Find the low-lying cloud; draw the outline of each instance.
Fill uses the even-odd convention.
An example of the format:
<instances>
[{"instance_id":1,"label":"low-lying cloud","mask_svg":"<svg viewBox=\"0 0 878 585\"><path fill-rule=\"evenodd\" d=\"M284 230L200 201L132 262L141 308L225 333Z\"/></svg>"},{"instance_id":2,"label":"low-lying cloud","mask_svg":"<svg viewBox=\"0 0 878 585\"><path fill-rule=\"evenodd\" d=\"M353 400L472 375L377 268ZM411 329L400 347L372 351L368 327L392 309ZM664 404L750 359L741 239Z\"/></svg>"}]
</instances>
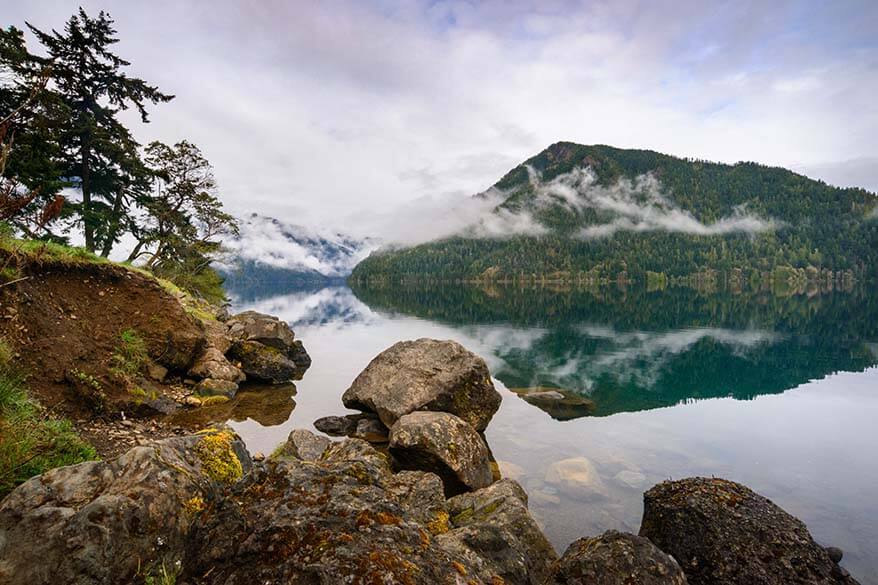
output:
<instances>
[{"instance_id":1,"label":"low-lying cloud","mask_svg":"<svg viewBox=\"0 0 878 585\"><path fill-rule=\"evenodd\" d=\"M749 213L744 207L737 208L728 216L711 223L703 223L690 212L679 207L664 194L660 181L651 172L632 179L623 178L608 186L599 184L595 173L589 168L580 168L545 181L537 170L529 167L529 183L508 191L492 188L474 197L452 194L441 197L426 197L415 200L401 207L391 214L361 217L360 226L390 245L413 245L455 236L479 238L501 238L519 235L539 236L548 233L548 227L539 221L540 214L549 208L560 206L575 214L591 210L597 213L602 222L584 227L573 236L585 239L609 237L620 231L646 232L661 231L706 236L720 236L735 233L753 234L777 229L783 225L776 220L762 218ZM519 189L531 190L522 209L511 210L500 205Z\"/></svg>"},{"instance_id":2,"label":"low-lying cloud","mask_svg":"<svg viewBox=\"0 0 878 585\"><path fill-rule=\"evenodd\" d=\"M315 271L328 276L343 276L349 273L357 263L366 257L376 246L372 241L355 239L331 230L317 230L286 223L272 218L254 214L239 220L240 236L224 238L225 258L218 264L232 269L236 261L241 260L257 262L272 267L293 270Z\"/></svg>"}]
</instances>

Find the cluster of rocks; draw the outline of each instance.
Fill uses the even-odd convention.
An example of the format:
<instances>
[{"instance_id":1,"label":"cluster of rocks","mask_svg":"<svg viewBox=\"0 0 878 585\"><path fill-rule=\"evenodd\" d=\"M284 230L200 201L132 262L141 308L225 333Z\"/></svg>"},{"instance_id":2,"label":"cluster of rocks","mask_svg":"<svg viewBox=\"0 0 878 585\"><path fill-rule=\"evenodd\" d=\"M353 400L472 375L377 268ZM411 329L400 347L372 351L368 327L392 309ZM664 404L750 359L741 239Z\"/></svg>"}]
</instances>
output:
<instances>
[{"instance_id":1,"label":"cluster of rocks","mask_svg":"<svg viewBox=\"0 0 878 585\"><path fill-rule=\"evenodd\" d=\"M368 413L332 419L335 430L365 433L380 424L386 433L387 451L357 437L337 441L297 428L269 459L253 461L234 434L222 428L138 447L115 459L56 469L22 484L0 504L0 582L8 584L174 582L181 584L306 583L499 584L545 585L706 584L856 583L838 564L841 552L816 545L803 524L766 499L731 481L697 478L659 484L646 493L644 516L639 536L612 531L575 541L559 559L527 509L527 495L516 481L492 477L489 452L481 433L501 403L483 361L454 342L420 340L397 344L374 359L345 394L344 402ZM572 470L556 469L560 483ZM571 472L589 473L579 466Z\"/></svg>"},{"instance_id":2,"label":"cluster of rocks","mask_svg":"<svg viewBox=\"0 0 878 585\"><path fill-rule=\"evenodd\" d=\"M240 383L247 380L279 385L299 378L310 365L311 361L300 340L296 340L294 333L287 323L275 317L252 311L246 311L224 320L209 320L203 322L206 335L206 344L188 371L188 375L196 381L195 392L199 395L234 397Z\"/></svg>"},{"instance_id":3,"label":"cluster of rocks","mask_svg":"<svg viewBox=\"0 0 878 585\"><path fill-rule=\"evenodd\" d=\"M490 451L481 435L500 405L501 397L494 387L485 361L454 341L420 340L398 342L375 357L342 395L344 406L364 411L364 414L322 418L315 422L315 427L324 432L386 443L396 469L429 471L441 476L446 495L451 496L490 485L493 480Z\"/></svg>"}]
</instances>

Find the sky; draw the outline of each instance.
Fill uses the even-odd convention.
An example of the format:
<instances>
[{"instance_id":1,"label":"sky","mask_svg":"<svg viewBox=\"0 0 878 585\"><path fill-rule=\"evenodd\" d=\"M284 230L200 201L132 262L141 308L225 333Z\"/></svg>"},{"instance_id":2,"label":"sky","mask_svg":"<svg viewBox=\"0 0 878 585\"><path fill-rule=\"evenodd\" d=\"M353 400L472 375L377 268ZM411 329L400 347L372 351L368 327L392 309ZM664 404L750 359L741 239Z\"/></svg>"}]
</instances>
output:
<instances>
[{"instance_id":1,"label":"sky","mask_svg":"<svg viewBox=\"0 0 878 585\"><path fill-rule=\"evenodd\" d=\"M0 24L59 29L80 4L90 13L105 9L115 19L119 37L116 52L132 63L128 71L177 96L172 102L152 107L149 125L128 116L136 137L143 142L187 139L197 143L214 166L222 200L236 214L256 212L300 224L331 227L356 235L381 236L373 231L391 228L395 209L441 209L444 202L485 190L510 169L559 140L657 150L669 154L733 163L744 159L787 167L840 186L878 187L878 1L861 1L554 1L372 1L184 0L120 1L0 0Z\"/></svg>"}]
</instances>

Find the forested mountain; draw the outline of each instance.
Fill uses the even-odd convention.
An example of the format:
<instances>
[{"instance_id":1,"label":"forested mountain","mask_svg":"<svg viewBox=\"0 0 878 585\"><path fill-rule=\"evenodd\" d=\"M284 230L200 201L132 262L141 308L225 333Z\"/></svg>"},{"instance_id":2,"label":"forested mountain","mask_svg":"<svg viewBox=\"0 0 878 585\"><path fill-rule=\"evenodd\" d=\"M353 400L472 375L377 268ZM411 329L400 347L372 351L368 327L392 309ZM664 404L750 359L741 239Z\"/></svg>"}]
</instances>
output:
<instances>
[{"instance_id":1,"label":"forested mountain","mask_svg":"<svg viewBox=\"0 0 878 585\"><path fill-rule=\"evenodd\" d=\"M752 163L722 164L674 157L647 150L624 150L601 145L589 146L563 142L554 144L509 172L479 198L496 198L491 218L480 218L458 236L413 247L374 253L355 268L352 278L357 281L386 280L396 281L434 279L503 280L549 279L591 281L645 278L648 272L681 277L707 270L729 271L740 268L745 280L753 278L754 271L769 272L780 267L815 268L872 277L878 264L878 198L864 189L837 188L784 169ZM509 228L486 238L480 225L486 221Z\"/></svg>"}]
</instances>

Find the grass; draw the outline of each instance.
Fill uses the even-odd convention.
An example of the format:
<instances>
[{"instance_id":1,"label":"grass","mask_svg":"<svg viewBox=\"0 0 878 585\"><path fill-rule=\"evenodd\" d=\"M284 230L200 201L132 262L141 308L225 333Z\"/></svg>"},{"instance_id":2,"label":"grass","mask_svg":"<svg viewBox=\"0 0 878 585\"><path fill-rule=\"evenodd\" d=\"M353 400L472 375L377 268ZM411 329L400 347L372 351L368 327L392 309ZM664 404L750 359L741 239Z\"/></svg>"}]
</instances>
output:
<instances>
[{"instance_id":1,"label":"grass","mask_svg":"<svg viewBox=\"0 0 878 585\"><path fill-rule=\"evenodd\" d=\"M157 568L155 573L146 576L144 581L145 585L176 585L179 572L179 567L171 568L169 569L163 562L159 568Z\"/></svg>"},{"instance_id":2,"label":"grass","mask_svg":"<svg viewBox=\"0 0 878 585\"><path fill-rule=\"evenodd\" d=\"M111 358L113 364L110 368L110 372L117 378L130 384L135 376L139 374L149 359L146 343L135 329L125 329L120 334L118 343Z\"/></svg>"},{"instance_id":3,"label":"grass","mask_svg":"<svg viewBox=\"0 0 878 585\"><path fill-rule=\"evenodd\" d=\"M104 263L109 263L107 259L90 252L84 248L67 246L53 242L38 240L26 240L7 237L0 237L0 250L13 255L21 254L34 261L51 261L69 264Z\"/></svg>"},{"instance_id":4,"label":"grass","mask_svg":"<svg viewBox=\"0 0 878 585\"><path fill-rule=\"evenodd\" d=\"M97 451L79 437L69 421L51 417L36 403L29 399L23 380L10 365L11 352L4 340L0 339L0 498L4 497L19 484L34 476L56 467L97 459Z\"/></svg>"}]
</instances>

